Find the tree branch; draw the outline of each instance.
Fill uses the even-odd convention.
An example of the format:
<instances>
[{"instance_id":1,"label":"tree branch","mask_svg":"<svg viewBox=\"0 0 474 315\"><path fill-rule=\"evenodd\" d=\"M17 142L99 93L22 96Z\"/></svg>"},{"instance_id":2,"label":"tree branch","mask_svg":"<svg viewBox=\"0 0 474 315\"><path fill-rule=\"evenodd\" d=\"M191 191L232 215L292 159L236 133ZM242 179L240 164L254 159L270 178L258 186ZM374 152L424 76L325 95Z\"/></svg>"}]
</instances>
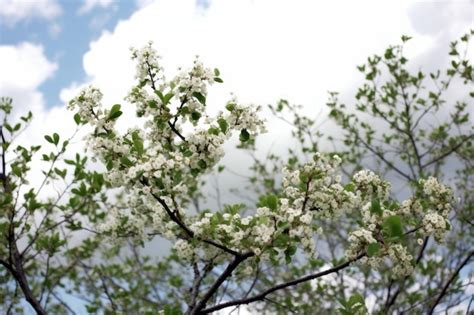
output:
<instances>
[{"instance_id":1,"label":"tree branch","mask_svg":"<svg viewBox=\"0 0 474 315\"><path fill-rule=\"evenodd\" d=\"M179 219L176 215L169 207L165 201L157 195L151 192L152 196L161 204L169 216L171 220L177 224L186 234L190 238L196 238L201 241L208 244L220 249L226 252L235 256L241 255L236 251L225 246L215 242L211 240L201 238L195 236L194 232Z\"/></svg>"},{"instance_id":2,"label":"tree branch","mask_svg":"<svg viewBox=\"0 0 474 315\"><path fill-rule=\"evenodd\" d=\"M465 142L467 140L471 138L474 138L474 134L472 134L465 137L457 144L452 147L447 151L439 156L424 164L421 166L424 168L441 160L448 156L455 151L461 147Z\"/></svg>"},{"instance_id":3,"label":"tree branch","mask_svg":"<svg viewBox=\"0 0 474 315\"><path fill-rule=\"evenodd\" d=\"M474 251L471 251L467 257L466 257L452 274L442 289L436 300L431 306L429 311L428 314L433 314L436 307L439 304L446 293L449 287L458 275L461 270L469 261L474 255Z\"/></svg>"},{"instance_id":4,"label":"tree branch","mask_svg":"<svg viewBox=\"0 0 474 315\"><path fill-rule=\"evenodd\" d=\"M233 271L244 261L249 258L255 255L252 251L244 254L235 256L234 260L230 263L224 271L217 279L215 282L207 292L202 299L190 313L192 315L196 314L200 314L209 313L205 310L203 310L207 303L217 291L224 281L225 281L231 276ZM215 309L217 310L221 308ZM231 306L233 305L228 305Z\"/></svg>"},{"instance_id":5,"label":"tree branch","mask_svg":"<svg viewBox=\"0 0 474 315\"><path fill-rule=\"evenodd\" d=\"M318 273L308 275L301 278L297 279L277 285L261 293L248 298L245 298L237 300L222 303L212 307L202 310L200 314L205 314L220 310L227 307L245 304L249 304L258 301L264 300L269 294L282 289L315 279L322 277L329 274L337 272L349 266L354 262L360 259L366 255L365 253L361 253L356 257L339 265L329 269L323 271Z\"/></svg>"}]
</instances>

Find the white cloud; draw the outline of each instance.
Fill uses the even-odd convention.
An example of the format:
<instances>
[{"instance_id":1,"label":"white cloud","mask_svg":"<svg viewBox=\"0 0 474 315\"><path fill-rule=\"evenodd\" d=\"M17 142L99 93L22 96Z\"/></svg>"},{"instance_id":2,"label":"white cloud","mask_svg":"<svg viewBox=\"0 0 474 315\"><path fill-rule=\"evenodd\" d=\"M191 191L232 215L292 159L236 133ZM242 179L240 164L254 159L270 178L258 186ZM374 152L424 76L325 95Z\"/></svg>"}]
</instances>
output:
<instances>
[{"instance_id":1,"label":"white cloud","mask_svg":"<svg viewBox=\"0 0 474 315\"><path fill-rule=\"evenodd\" d=\"M196 5L196 0L185 0L179 1L161 0L157 1L138 1L144 6L126 20L120 21L112 32L104 31L100 38L90 44L90 49L84 56L84 69L88 76L87 82L98 86L104 93L104 104L109 105L122 102L133 83L134 66L130 59L129 46L140 47L150 40L154 41L157 49L163 57L162 63L170 77L178 66L190 66L196 53L201 56L207 66L220 68L225 84L212 87L207 101L212 112L222 108L232 91L244 102L253 102L264 105L273 104L280 98L285 98L296 104L305 104L304 111L314 117L321 112L326 113L327 91L337 90L353 98L355 88L362 79L355 66L364 62L370 54L379 53L389 45L399 43L401 34L413 35L416 39L408 44L405 51L410 59L434 50L438 38L430 34L418 33L408 12L414 2L409 0L381 2L377 0L357 1L247 0L212 1L206 11ZM270 132L259 140L262 154L272 145L277 154L286 154L286 146L280 144L289 143L290 137L288 127L281 122L272 120L268 123ZM236 171L244 169L245 153L233 151L222 161ZM455 23L444 19L443 30L450 31ZM419 19L430 19L421 11L415 16ZM466 10L465 6L457 5L452 10ZM324 124L326 134L332 126ZM132 106L125 106L126 110L133 112ZM233 183L224 179L223 184ZM222 187L221 191L226 191L227 187ZM457 30L460 22L456 22Z\"/></svg>"},{"instance_id":2,"label":"white cloud","mask_svg":"<svg viewBox=\"0 0 474 315\"><path fill-rule=\"evenodd\" d=\"M0 46L0 67L2 70L0 74L0 95L7 96L27 98L29 97L34 98L39 97L37 89L41 83L53 75L57 68L57 64L50 61L44 55L43 47L38 45L25 42L17 45L6 45Z\"/></svg>"},{"instance_id":3,"label":"white cloud","mask_svg":"<svg viewBox=\"0 0 474 315\"><path fill-rule=\"evenodd\" d=\"M360 77L355 69L370 54L378 51L393 43L398 43L401 34L414 32L407 14L408 1L395 2L365 1L337 1L327 2L305 1L253 1L249 0L229 1L213 1L207 10L196 8L196 0L178 1L156 1L138 11L127 20L119 22L113 32L104 32L100 38L92 43L84 58L84 68L92 83L98 86L104 91L106 103L122 102L133 80L133 65L129 58L129 46L141 46L149 40L153 40L157 49L163 56L163 63L170 73L180 65L190 65L195 54L201 55L207 65L220 67L225 83L212 89L209 99L214 109L221 108L231 90L244 101L250 101L266 105L280 98L287 98L296 103L305 104L309 111L318 112L325 102L328 90L342 90L353 86ZM431 44L430 37L418 36L416 43ZM417 53L429 46L415 45L411 46L411 51Z\"/></svg>"},{"instance_id":4,"label":"white cloud","mask_svg":"<svg viewBox=\"0 0 474 315\"><path fill-rule=\"evenodd\" d=\"M280 97L286 97L296 102L308 104L320 103L325 100L327 90L342 89L353 84L356 77L355 65L364 61L366 56L398 41L401 34L414 32L405 10L409 6L404 2L379 3L380 1L335 2L285 1L214 1L206 11L196 9L195 0L153 2L134 14L130 19L120 22L112 33L106 32L96 41L92 43L84 58L84 67L92 82L119 98L124 96L133 76L133 67L129 59L129 46L142 46L148 40L154 40L166 66L171 70L182 64L190 64L195 54L201 55L207 64L220 67L226 84L216 90L234 91L244 99L262 103L273 102ZM426 48L415 44L411 51L420 52ZM418 36L417 43L429 43L429 39Z\"/></svg>"},{"instance_id":5,"label":"white cloud","mask_svg":"<svg viewBox=\"0 0 474 315\"><path fill-rule=\"evenodd\" d=\"M57 0L0 0L0 16L7 25L11 26L22 20L26 20L32 18L39 18L49 20L54 19L62 13L62 9Z\"/></svg>"},{"instance_id":6,"label":"white cloud","mask_svg":"<svg viewBox=\"0 0 474 315\"><path fill-rule=\"evenodd\" d=\"M25 42L12 46L0 46L0 87L0 96L12 97L14 107L12 117L12 122L18 122L19 116L23 116L29 111L33 112L34 118L29 128L16 139L14 143L27 146L31 145L44 144L44 135L56 131L65 137L72 135L75 128L71 113L67 111L65 107L59 107L47 108L43 96L39 88L47 79L53 76L58 67L57 64L49 60L44 54L43 47L32 43ZM29 177L32 184L38 184L42 179L41 171L46 165L34 159L31 173ZM75 149L80 149L77 145Z\"/></svg>"},{"instance_id":7,"label":"white cloud","mask_svg":"<svg viewBox=\"0 0 474 315\"><path fill-rule=\"evenodd\" d=\"M84 14L89 12L96 7L99 7L106 8L112 4L115 0L83 0L83 3L81 7L79 8L78 13L80 14Z\"/></svg>"}]
</instances>

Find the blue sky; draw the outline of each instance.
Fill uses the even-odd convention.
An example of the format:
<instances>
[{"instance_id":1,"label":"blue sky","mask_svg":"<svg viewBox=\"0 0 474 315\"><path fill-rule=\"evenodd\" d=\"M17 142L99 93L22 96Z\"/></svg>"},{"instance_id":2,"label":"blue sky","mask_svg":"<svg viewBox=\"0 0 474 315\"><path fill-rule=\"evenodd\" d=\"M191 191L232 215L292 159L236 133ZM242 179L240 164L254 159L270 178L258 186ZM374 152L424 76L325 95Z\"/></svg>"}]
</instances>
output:
<instances>
[{"instance_id":1,"label":"blue sky","mask_svg":"<svg viewBox=\"0 0 474 315\"><path fill-rule=\"evenodd\" d=\"M0 19L0 45L16 45L22 42L28 42L38 44L44 47L44 53L47 58L57 63L58 69L53 76L44 82L38 89L44 94L47 106L55 106L60 104L59 91L68 83L84 79L86 75L83 68L83 56L89 48L90 42L96 39L105 31L112 31L118 21L126 19L139 8L140 1L121 0L103 1L104 5L97 4L85 12L81 10L87 1L75 0L61 0L57 2L61 11L52 22L33 15L13 23L9 23L7 19ZM209 5L211 0L196 0L196 6L206 9ZM1 4L10 1L0 1ZM38 0L25 0L25 2Z\"/></svg>"},{"instance_id":2,"label":"blue sky","mask_svg":"<svg viewBox=\"0 0 474 315\"><path fill-rule=\"evenodd\" d=\"M29 42L43 45L45 56L50 60L54 60L58 65L58 69L52 77L41 85L39 89L44 94L48 107L60 104L59 91L66 84L75 80L79 80L85 76L82 64L82 57L88 49L91 41L99 37L104 30L112 30L119 20L127 18L137 7L133 1L118 1L106 7L97 6L85 13L78 13L83 4L80 0L63 1L59 2L62 8L62 12L57 18L53 24L47 23L42 19L34 17L19 21L13 25L0 22L0 45L15 45L22 42Z\"/></svg>"}]
</instances>

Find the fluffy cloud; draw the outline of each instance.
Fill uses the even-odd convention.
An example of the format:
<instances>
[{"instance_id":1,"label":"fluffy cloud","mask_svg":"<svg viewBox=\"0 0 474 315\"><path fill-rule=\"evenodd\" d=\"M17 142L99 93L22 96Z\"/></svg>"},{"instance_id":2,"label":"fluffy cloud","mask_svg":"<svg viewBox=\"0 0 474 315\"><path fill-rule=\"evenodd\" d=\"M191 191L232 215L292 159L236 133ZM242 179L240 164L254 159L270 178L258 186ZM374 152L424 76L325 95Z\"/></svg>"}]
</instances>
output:
<instances>
[{"instance_id":1,"label":"fluffy cloud","mask_svg":"<svg viewBox=\"0 0 474 315\"><path fill-rule=\"evenodd\" d=\"M25 20L31 18L39 18L49 20L53 19L61 14L62 10L57 0L0 0L0 16L7 25L13 25L22 20Z\"/></svg>"},{"instance_id":2,"label":"fluffy cloud","mask_svg":"<svg viewBox=\"0 0 474 315\"><path fill-rule=\"evenodd\" d=\"M122 103L133 81L134 66L130 59L129 46L140 47L150 40L155 41L155 47L163 57L162 63L170 77L179 66L190 66L195 55L200 55L206 65L220 68L225 83L212 88L208 100L212 112L221 109L232 91L243 101L263 104L273 104L281 97L298 104L305 104L305 112L315 116L320 112L324 118L327 91L338 90L351 97L361 77L354 67L363 62L369 54L378 53L389 45L399 43L401 34L415 35L416 40L410 42L405 51L412 58L436 53L438 37L430 33L418 31L416 19L430 19L429 14L419 10L408 15L413 5L412 0L383 2L377 0L320 2L316 1L262 0L257 1L247 0L211 1L206 10L194 0L172 1L141 1L137 3L144 5L127 20L120 21L112 32L105 31L100 38L90 44L90 49L84 56L84 69L88 76L88 80L77 85L92 83L104 91L104 104ZM272 150L282 154L286 152L284 143L289 143L288 127L277 121L270 121L270 133L262 137L262 153L273 144ZM233 152L223 161L235 169L242 169L243 152ZM450 20L443 20L443 30L452 30ZM458 5L449 7L456 12L466 10L466 6ZM465 20L456 24L456 30L467 27ZM125 110L134 111L129 105ZM325 129L332 128L326 124Z\"/></svg>"},{"instance_id":3,"label":"fluffy cloud","mask_svg":"<svg viewBox=\"0 0 474 315\"><path fill-rule=\"evenodd\" d=\"M57 68L57 64L50 61L45 57L42 46L25 42L14 46L10 45L0 46L0 67L2 71L0 75L0 96L5 96L12 97L16 104L36 110L43 108L43 96L37 89L44 81L52 76Z\"/></svg>"},{"instance_id":4,"label":"fluffy cloud","mask_svg":"<svg viewBox=\"0 0 474 315\"><path fill-rule=\"evenodd\" d=\"M38 45L27 42L16 45L8 45L0 46L0 66L2 69L2 73L0 77L0 91L7 91L11 88L18 88L24 90L34 90L49 77L51 77L57 68L56 64L50 61L45 57L43 47Z\"/></svg>"},{"instance_id":5,"label":"fluffy cloud","mask_svg":"<svg viewBox=\"0 0 474 315\"><path fill-rule=\"evenodd\" d=\"M43 96L39 88L47 79L53 76L58 67L57 64L49 60L44 54L43 47L32 43L25 42L12 46L0 46L0 87L0 96L5 96L13 98L13 103L14 107L11 122L19 122L19 116L24 116L29 110L33 113L34 119L29 128L16 139L14 143L26 146L32 145L45 144L43 136L57 131L66 138L74 133L75 125L71 116L71 113L67 111L65 107L59 107L47 108ZM42 179L41 171L45 165L35 159L29 178L33 185L38 184ZM75 148L79 150L82 145L78 143Z\"/></svg>"},{"instance_id":6,"label":"fluffy cloud","mask_svg":"<svg viewBox=\"0 0 474 315\"><path fill-rule=\"evenodd\" d=\"M92 43L84 58L84 68L91 81L104 90L106 95L112 95L115 101L121 101L133 77L133 66L129 59L129 46L143 46L149 40L153 40L157 49L163 56L163 64L172 72L180 65L190 65L194 55L199 54L208 65L220 67L225 83L219 90L217 100L222 101L222 97L232 91L245 100L265 104L274 102L281 97L288 98L297 103L312 104L323 104L328 90L340 90L354 85L358 77L355 66L363 61L367 55L380 50L393 43L398 43L401 33L415 34L414 30L407 14L408 2L379 3L380 1L335 2L287 1L213 1L207 10L202 10L194 0L154 2L133 14L128 20L119 22L114 32L104 32L100 38ZM409 47L409 53L418 54L427 48L432 42L431 37L419 35L415 44Z\"/></svg>"},{"instance_id":7,"label":"fluffy cloud","mask_svg":"<svg viewBox=\"0 0 474 315\"><path fill-rule=\"evenodd\" d=\"M288 98L293 102L307 105L306 110L317 113L323 106L328 90L343 90L354 85L359 77L354 66L360 63L370 54L384 48L391 43L397 43L402 33L414 34L407 13L408 2L359 1L355 2L275 1L265 0L213 1L205 11L192 0L177 1L156 1L138 11L127 20L119 22L113 32L106 32L97 40L91 43L89 51L84 55L84 68L91 82L103 90L106 104L122 102L133 80L133 65L129 57L129 46L141 47L149 40L155 41L155 46L163 57L163 64L170 74L180 65L190 65L195 54L200 55L207 65L220 68L225 84L212 89L209 99L214 111L222 107L230 92L234 92L241 100L264 104L274 103L280 98ZM421 37L410 51L415 54L423 50L430 41L430 37ZM278 125L273 131L285 130Z\"/></svg>"},{"instance_id":8,"label":"fluffy cloud","mask_svg":"<svg viewBox=\"0 0 474 315\"><path fill-rule=\"evenodd\" d=\"M105 8L111 5L114 1L115 0L84 0L82 6L79 8L78 13L80 14L84 14L88 12L89 12L96 7L100 7Z\"/></svg>"}]
</instances>

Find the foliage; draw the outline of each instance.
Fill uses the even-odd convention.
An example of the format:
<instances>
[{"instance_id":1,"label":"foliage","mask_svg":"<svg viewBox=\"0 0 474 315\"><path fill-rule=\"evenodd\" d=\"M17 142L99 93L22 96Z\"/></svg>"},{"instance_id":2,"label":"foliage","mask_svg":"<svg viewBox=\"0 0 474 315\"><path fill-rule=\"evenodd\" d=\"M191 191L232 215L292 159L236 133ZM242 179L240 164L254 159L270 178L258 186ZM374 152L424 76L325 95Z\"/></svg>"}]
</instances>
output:
<instances>
[{"instance_id":1,"label":"foliage","mask_svg":"<svg viewBox=\"0 0 474 315\"><path fill-rule=\"evenodd\" d=\"M343 130L343 144L337 152L318 153L318 139L323 135L314 129L316 121L300 114L297 107L284 100L271 110L294 126L293 135L302 150L290 149L288 161L270 153L268 161L260 161L255 153L259 134L266 131L259 107L240 104L236 98L230 100L214 118L206 114L209 86L223 82L219 70L206 68L197 58L190 70L182 70L169 81L164 76L159 57L150 44L139 50L132 50L132 57L136 62L136 82L125 101L135 106L139 126L121 131L116 122L126 118L119 103L106 108L101 104L102 93L93 86L85 88L69 104L78 128L92 128L86 139L88 152L84 154L70 152L71 139L57 133L45 136L47 152L41 156L44 179L40 187L33 187L26 179L41 146L13 146L15 138L32 120L31 112L18 123L10 122L11 100L3 99L0 108L4 112L3 158L0 224L0 295L5 313L22 313L28 304L38 313L73 313L69 300L73 297L82 298L88 313L203 314L246 304L260 311L314 313L337 309L344 314L417 310L432 312L444 299L450 303L463 296L463 282L456 277L472 256L472 178L473 136L468 101L463 98L452 106L442 98L457 78L464 85L472 84L474 77L471 62L458 52L458 42L451 45L453 61L447 71L430 74L435 90L425 87L425 73L410 73L401 46L389 47L383 55L369 58L367 64L359 67L367 82L357 92L356 112L349 111L332 92L329 104L330 116ZM257 197L253 204L230 204L218 209L202 210L203 184L214 170L224 171L218 164L224 155L223 146L234 135L238 138L239 148L250 152L254 159L246 193ZM398 196L382 175L409 188L406 199ZM456 178L446 177L449 158L459 162ZM165 241L173 245L167 257L159 257ZM443 114L443 121L430 120L437 113ZM378 299L374 307L368 307L368 298ZM472 33L460 39L466 46ZM441 183L441 179L453 184L454 190Z\"/></svg>"}]
</instances>

